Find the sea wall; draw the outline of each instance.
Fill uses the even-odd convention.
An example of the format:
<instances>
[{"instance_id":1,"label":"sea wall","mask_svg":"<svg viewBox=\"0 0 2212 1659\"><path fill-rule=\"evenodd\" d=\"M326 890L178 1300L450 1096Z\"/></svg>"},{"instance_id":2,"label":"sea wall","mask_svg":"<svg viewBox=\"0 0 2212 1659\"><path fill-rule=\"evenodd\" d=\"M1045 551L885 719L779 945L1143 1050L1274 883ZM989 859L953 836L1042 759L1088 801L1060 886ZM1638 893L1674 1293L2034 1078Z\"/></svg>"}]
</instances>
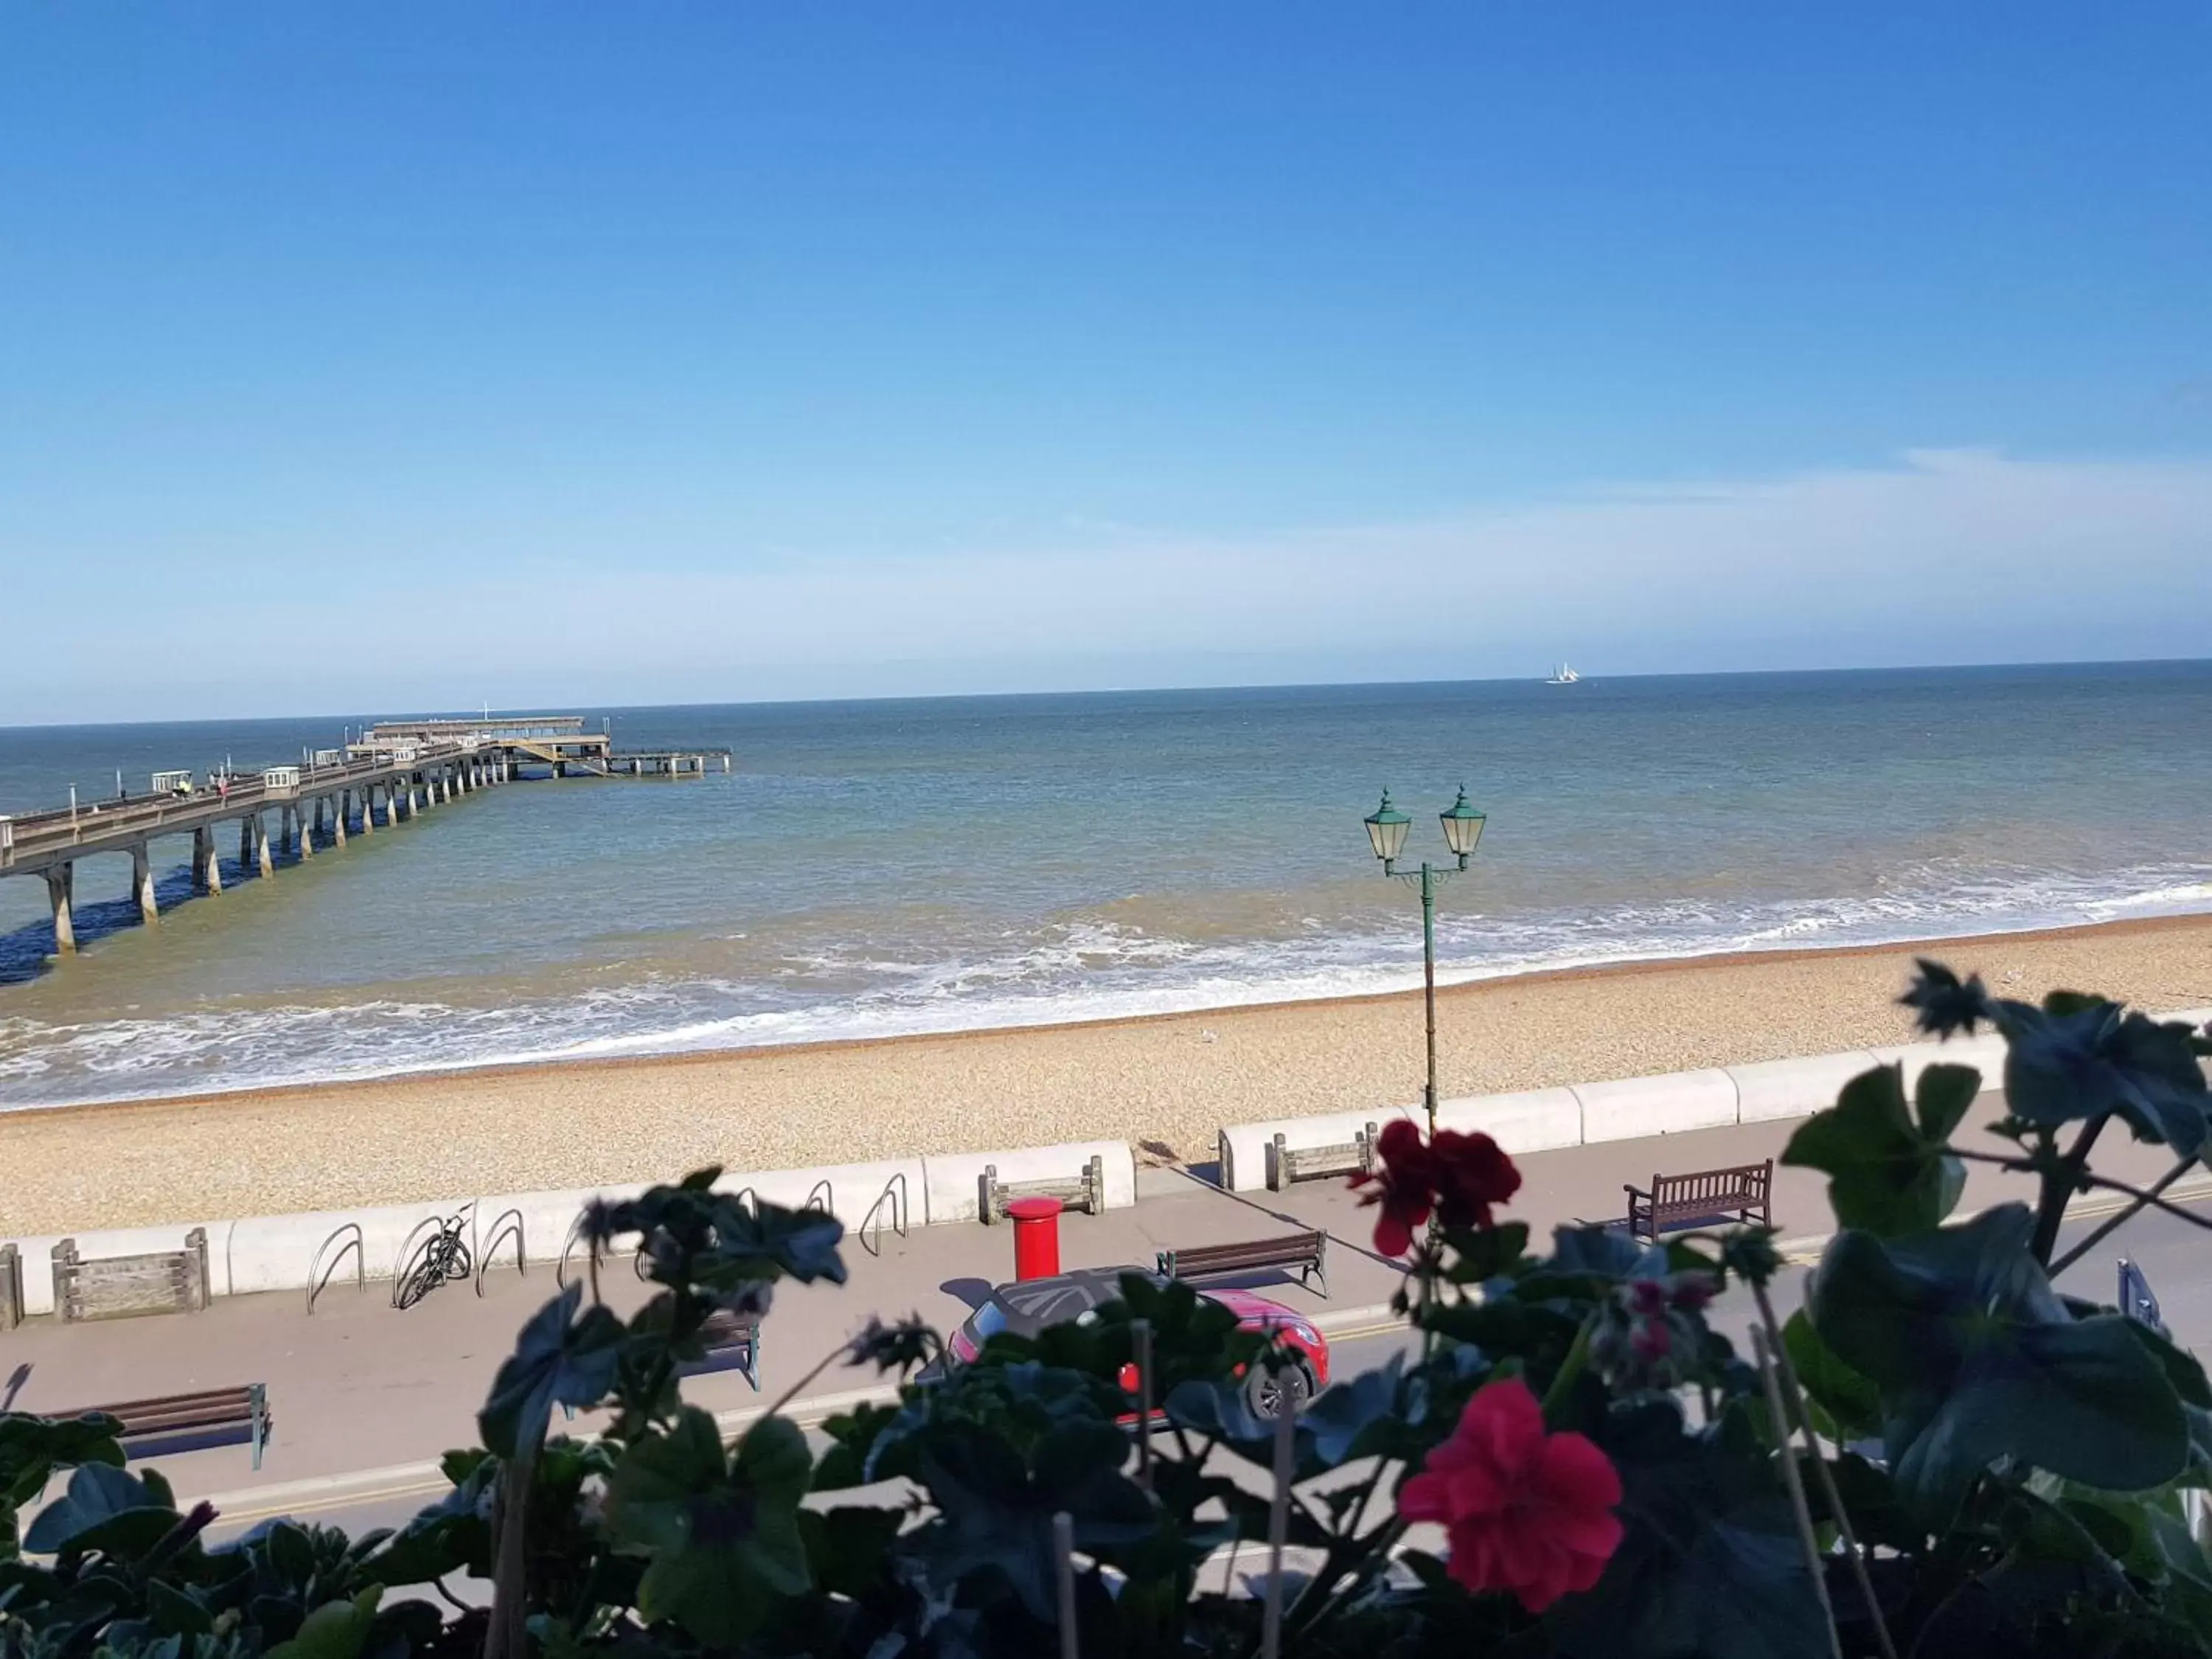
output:
<instances>
[{"instance_id":1,"label":"sea wall","mask_svg":"<svg viewBox=\"0 0 2212 1659\"><path fill-rule=\"evenodd\" d=\"M463 1214L471 1258L494 1273L521 1262L555 1267L580 1250L579 1225L589 1205L631 1199L647 1189L635 1184L555 1191L494 1194L405 1205L200 1221L172 1226L82 1231L69 1235L85 1260L182 1249L194 1226L207 1233L210 1296L308 1290L312 1275L318 1285L362 1278L391 1281L440 1218ZM811 1207L837 1215L850 1232L872 1239L913 1226L976 1220L981 1172L990 1166L1003 1184L1079 1180L1094 1156L1102 1161L1104 1208L1123 1208L1135 1203L1135 1158L1126 1142L1085 1143L785 1170L725 1173L716 1190L795 1209ZM55 1309L52 1253L63 1235L14 1237L21 1259L25 1313L48 1314Z\"/></svg>"},{"instance_id":2,"label":"sea wall","mask_svg":"<svg viewBox=\"0 0 2212 1659\"><path fill-rule=\"evenodd\" d=\"M1437 1117L1441 1128L1489 1133L1507 1152L1516 1154L1802 1117L1831 1105L1846 1082L1877 1065L1900 1064L1909 1091L1929 1066L1939 1063L1977 1066L1987 1089L1999 1087L2007 1045L1994 1034L1942 1042L1932 1042L1600 1082L1531 1091L1440 1101ZM1267 1186L1269 1150L1279 1133L1290 1152L1348 1143L1357 1130L1400 1115L1419 1119L1419 1106L1393 1104L1364 1111L1224 1126L1218 1139L1222 1185L1233 1192L1255 1191ZM2212 1010L2195 1008L2161 1017L2201 1026L2212 1020Z\"/></svg>"}]
</instances>

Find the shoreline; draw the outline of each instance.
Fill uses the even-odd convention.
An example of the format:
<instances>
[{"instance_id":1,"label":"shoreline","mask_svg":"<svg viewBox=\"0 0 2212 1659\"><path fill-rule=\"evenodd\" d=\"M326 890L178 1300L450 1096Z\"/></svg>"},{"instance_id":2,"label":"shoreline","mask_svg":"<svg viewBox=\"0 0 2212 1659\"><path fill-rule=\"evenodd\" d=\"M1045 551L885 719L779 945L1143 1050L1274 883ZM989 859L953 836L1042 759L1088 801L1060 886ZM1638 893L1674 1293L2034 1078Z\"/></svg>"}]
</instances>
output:
<instances>
[{"instance_id":1,"label":"shoreline","mask_svg":"<svg viewBox=\"0 0 2212 1659\"><path fill-rule=\"evenodd\" d=\"M0 1107L0 1126L21 1115L49 1119L67 1115L250 1103L431 1083L494 1082L555 1073L725 1065L769 1055L797 1057L897 1048L911 1044L987 1042L1031 1035L1144 1028L1194 1019L1394 1004L1421 997L1418 987L1041 1022L604 1055L561 1055L433 1066L301 1082L254 1083L174 1093ZM1877 943L1789 946L1564 965L1438 983L1437 995L1440 1012L1448 1001L1521 986L1633 977L1691 969L1784 966L1807 961L1942 953L1947 947L2021 945L2212 928L2212 911L1989 933L1925 937Z\"/></svg>"},{"instance_id":2,"label":"shoreline","mask_svg":"<svg viewBox=\"0 0 2212 1659\"><path fill-rule=\"evenodd\" d=\"M1092 1139L1127 1139L1149 1163L1209 1160L1219 1124L1413 1102L1421 1092L1420 992L1414 990L1024 1026L659 1054L592 1057L0 1112L8 1237L672 1178L708 1161L740 1172ZM1982 974L1997 994L2032 999L2058 987L2104 992L2155 1012L2212 1004L2212 916L2194 915L1875 945L1812 946L1556 969L1438 988L1441 1087L1451 1097L1909 1042L1911 1022L1894 1000L1918 953Z\"/></svg>"}]
</instances>

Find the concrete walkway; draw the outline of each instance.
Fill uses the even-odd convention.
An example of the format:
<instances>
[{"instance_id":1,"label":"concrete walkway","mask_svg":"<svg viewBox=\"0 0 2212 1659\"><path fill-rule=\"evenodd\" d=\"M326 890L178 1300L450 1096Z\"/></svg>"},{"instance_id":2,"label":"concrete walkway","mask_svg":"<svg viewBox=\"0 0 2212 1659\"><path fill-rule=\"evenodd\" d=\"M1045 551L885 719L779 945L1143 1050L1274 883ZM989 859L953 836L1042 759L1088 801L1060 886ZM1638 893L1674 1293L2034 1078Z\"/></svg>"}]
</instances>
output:
<instances>
[{"instance_id":1,"label":"concrete walkway","mask_svg":"<svg viewBox=\"0 0 2212 1659\"><path fill-rule=\"evenodd\" d=\"M474 1415L519 1327L555 1290L543 1268L525 1279L508 1267L489 1276L482 1299L458 1283L403 1314L391 1308L388 1283L333 1283L307 1316L301 1293L221 1298L207 1312L65 1327L41 1318L0 1338L0 1399L19 1409L54 1413L156 1394L264 1382L276 1429L258 1474L245 1448L220 1448L155 1458L185 1498L421 1462L476 1440ZM1371 1250L1372 1217L1338 1181L1315 1181L1287 1193L1231 1195L1185 1170L1145 1171L1136 1207L1062 1220L1065 1265L1152 1264L1157 1249L1322 1227L1331 1234L1328 1297L1267 1275L1241 1281L1340 1334L1374 1328L1401 1275ZM889 1318L914 1312L949 1330L994 1283L1012 1277L1011 1229L963 1224L885 1236L879 1256L847 1240L848 1285L782 1286L763 1331L761 1394L732 1372L688 1381L686 1397L720 1413L767 1404L874 1313ZM1568 1149L1519 1158L1526 1183L1507 1215L1530 1223L1540 1244L1554 1224L1620 1217L1623 1183L1777 1157L1796 1121ZM1785 1239L1818 1237L1832 1228L1821 1177L1802 1170L1776 1170L1773 1218ZM2166 1152L2109 1133L2098 1150L2100 1168L2120 1178L2147 1184L2167 1167ZM1971 1164L1966 1207L2033 1195L2023 1178ZM637 1307L647 1293L625 1258L601 1272L602 1294L621 1313ZM874 1383L874 1376L836 1368L807 1391L823 1396ZM1997 1097L1985 1095L1974 1113L1984 1123L2002 1109ZM2002 1152L2004 1144L1970 1130L1962 1144Z\"/></svg>"}]
</instances>

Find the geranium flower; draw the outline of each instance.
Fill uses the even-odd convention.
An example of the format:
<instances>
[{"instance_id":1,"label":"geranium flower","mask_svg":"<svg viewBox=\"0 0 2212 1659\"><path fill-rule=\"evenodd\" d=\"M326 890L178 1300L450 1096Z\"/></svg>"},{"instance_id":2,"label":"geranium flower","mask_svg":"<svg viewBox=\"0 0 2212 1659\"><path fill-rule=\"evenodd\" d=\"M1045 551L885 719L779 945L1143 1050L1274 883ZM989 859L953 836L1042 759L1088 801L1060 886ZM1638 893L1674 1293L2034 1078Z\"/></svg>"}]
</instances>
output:
<instances>
[{"instance_id":1,"label":"geranium flower","mask_svg":"<svg viewBox=\"0 0 2212 1659\"><path fill-rule=\"evenodd\" d=\"M1580 1433L1547 1434L1540 1406L1518 1378L1486 1386L1469 1401L1451 1437L1432 1449L1399 1494L1399 1515L1410 1522L1437 1522L1448 1529L1449 1575L1471 1591L1510 1590L1531 1613L1540 1613L1567 1592L1586 1590L1595 1585L1621 1540L1624 1527L1613 1510L1623 1497L1619 1474L1601 1449Z\"/></svg>"},{"instance_id":2,"label":"geranium flower","mask_svg":"<svg viewBox=\"0 0 2212 1659\"><path fill-rule=\"evenodd\" d=\"M1522 1179L1508 1155L1487 1135L1440 1130L1430 1143L1411 1121L1401 1118L1383 1126L1376 1145L1381 1169L1351 1176L1353 1188L1371 1187L1362 1203L1382 1206L1374 1237L1379 1254L1401 1256L1410 1249L1414 1231L1425 1224L1433 1210L1446 1227L1487 1228L1492 1224L1492 1206L1510 1200Z\"/></svg>"}]
</instances>

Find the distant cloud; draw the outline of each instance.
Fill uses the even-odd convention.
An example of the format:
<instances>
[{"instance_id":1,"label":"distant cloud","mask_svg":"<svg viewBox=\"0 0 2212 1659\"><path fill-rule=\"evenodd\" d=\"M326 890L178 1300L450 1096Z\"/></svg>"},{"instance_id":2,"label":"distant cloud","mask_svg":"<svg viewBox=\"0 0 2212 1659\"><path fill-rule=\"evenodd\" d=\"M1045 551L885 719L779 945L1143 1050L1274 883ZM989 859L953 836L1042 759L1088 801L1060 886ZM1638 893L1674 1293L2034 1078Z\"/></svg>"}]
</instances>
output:
<instances>
[{"instance_id":1,"label":"distant cloud","mask_svg":"<svg viewBox=\"0 0 2212 1659\"><path fill-rule=\"evenodd\" d=\"M677 570L546 562L532 578L503 571L476 593L461 569L441 593L441 614L507 619L481 630L425 627L410 596L365 588L346 614L346 635L377 648L270 663L248 708L260 712L503 701L651 702L1271 679L1510 675L1536 672L1563 653L1595 673L2212 653L2212 458L2139 462L2020 459L1982 449L1908 450L1893 465L1691 483L1620 483L1435 521L1332 526L1255 537L1081 536L1018 553L910 550L894 558L788 558L765 570ZM118 663L174 664L165 641L234 630L236 621L213 599L206 617L103 611L104 648L93 663L22 629L0 669L0 708L29 720L245 712L210 685L202 699L167 665L141 685L118 681ZM313 638L328 617L277 597L255 609L256 629ZM526 617L510 609L518 587L530 595Z\"/></svg>"}]
</instances>

